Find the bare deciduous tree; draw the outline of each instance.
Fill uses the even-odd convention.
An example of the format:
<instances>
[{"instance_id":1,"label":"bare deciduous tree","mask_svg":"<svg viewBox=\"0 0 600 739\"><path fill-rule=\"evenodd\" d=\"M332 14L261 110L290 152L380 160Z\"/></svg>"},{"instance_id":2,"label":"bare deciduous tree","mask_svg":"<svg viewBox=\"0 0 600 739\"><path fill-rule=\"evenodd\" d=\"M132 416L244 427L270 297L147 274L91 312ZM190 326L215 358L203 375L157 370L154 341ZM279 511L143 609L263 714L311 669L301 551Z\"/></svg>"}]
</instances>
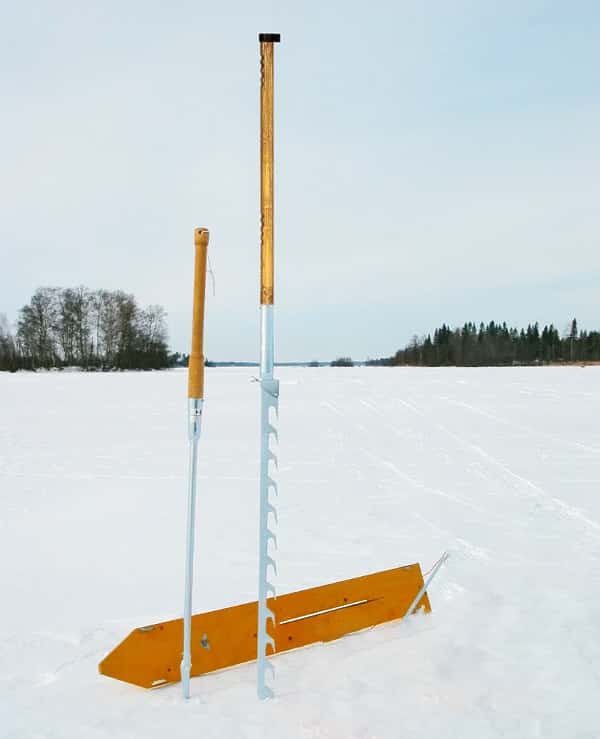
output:
<instances>
[{"instance_id":1,"label":"bare deciduous tree","mask_svg":"<svg viewBox=\"0 0 600 739\"><path fill-rule=\"evenodd\" d=\"M168 365L166 314L162 306L154 305L141 310L134 296L123 291L91 290L83 286L64 289L45 287L37 289L28 304L19 313L16 347L11 337L11 344L21 360L19 366L42 367L76 365L84 367L126 368L160 368ZM8 354L9 338L8 324L5 320L0 329L0 361Z\"/></svg>"},{"instance_id":2,"label":"bare deciduous tree","mask_svg":"<svg viewBox=\"0 0 600 739\"><path fill-rule=\"evenodd\" d=\"M28 305L22 308L18 320L18 336L26 354L33 360L33 366L49 367L56 364L57 352L55 329L58 321L58 288L44 287L35 291Z\"/></svg>"}]
</instances>

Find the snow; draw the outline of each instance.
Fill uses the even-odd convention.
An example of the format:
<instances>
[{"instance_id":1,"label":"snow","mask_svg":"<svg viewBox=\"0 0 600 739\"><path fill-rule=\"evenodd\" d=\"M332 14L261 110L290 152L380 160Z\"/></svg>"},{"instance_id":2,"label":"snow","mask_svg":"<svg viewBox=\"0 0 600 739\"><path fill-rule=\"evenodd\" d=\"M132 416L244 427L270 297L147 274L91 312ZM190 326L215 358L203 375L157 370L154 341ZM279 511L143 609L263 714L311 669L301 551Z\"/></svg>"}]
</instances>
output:
<instances>
[{"instance_id":1,"label":"snow","mask_svg":"<svg viewBox=\"0 0 600 739\"><path fill-rule=\"evenodd\" d=\"M182 615L187 458L185 372L90 374L0 374L0 738L5 739L129 739L133 737L305 738L488 737L600 737L600 730L600 560L600 367L546 367L542 368L310 368L281 368L278 587L280 593L418 561L428 570L446 548L452 555L430 588L433 612L276 657L275 700L256 701L254 663L192 680L192 700L183 703L178 685L148 692L97 674L97 662L136 626ZM208 610L256 598L258 414L259 393L250 369L208 369L201 455L194 611Z\"/></svg>"}]
</instances>

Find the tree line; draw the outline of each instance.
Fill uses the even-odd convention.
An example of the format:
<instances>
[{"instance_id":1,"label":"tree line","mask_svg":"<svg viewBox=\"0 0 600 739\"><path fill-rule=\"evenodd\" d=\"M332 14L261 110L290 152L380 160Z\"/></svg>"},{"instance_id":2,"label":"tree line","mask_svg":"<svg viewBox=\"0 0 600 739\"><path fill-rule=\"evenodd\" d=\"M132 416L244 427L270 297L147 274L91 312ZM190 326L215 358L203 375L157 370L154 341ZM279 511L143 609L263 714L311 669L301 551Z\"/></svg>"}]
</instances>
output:
<instances>
[{"instance_id":1,"label":"tree line","mask_svg":"<svg viewBox=\"0 0 600 739\"><path fill-rule=\"evenodd\" d=\"M73 288L39 287L19 312L14 335L5 316L0 315L0 370L31 369L76 366L87 369L157 369L169 366L170 362L167 340L166 314L163 308L157 305L141 308L133 295L121 291L92 290L82 286Z\"/></svg>"},{"instance_id":2,"label":"tree line","mask_svg":"<svg viewBox=\"0 0 600 739\"><path fill-rule=\"evenodd\" d=\"M462 328L451 328L445 324L435 330L433 336L415 337L405 348L397 351L393 356L380 359L370 360L366 364L391 366L402 365L433 366L490 366L542 364L549 363L600 361L600 331L580 331L574 318L569 328L562 337L552 324L544 326L541 331L537 322L519 330L493 321L487 324L465 323Z\"/></svg>"}]
</instances>

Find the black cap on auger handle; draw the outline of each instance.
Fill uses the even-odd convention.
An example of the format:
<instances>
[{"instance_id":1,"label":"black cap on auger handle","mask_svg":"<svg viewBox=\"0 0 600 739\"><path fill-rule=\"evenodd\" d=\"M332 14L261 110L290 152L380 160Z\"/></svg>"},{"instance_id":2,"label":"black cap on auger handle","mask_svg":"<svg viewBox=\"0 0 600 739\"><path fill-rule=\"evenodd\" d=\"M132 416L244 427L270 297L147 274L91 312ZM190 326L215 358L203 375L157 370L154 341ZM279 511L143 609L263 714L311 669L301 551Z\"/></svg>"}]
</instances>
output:
<instances>
[{"instance_id":1,"label":"black cap on auger handle","mask_svg":"<svg viewBox=\"0 0 600 739\"><path fill-rule=\"evenodd\" d=\"M259 42L273 42L277 43L280 42L280 34L274 33L259 33Z\"/></svg>"}]
</instances>

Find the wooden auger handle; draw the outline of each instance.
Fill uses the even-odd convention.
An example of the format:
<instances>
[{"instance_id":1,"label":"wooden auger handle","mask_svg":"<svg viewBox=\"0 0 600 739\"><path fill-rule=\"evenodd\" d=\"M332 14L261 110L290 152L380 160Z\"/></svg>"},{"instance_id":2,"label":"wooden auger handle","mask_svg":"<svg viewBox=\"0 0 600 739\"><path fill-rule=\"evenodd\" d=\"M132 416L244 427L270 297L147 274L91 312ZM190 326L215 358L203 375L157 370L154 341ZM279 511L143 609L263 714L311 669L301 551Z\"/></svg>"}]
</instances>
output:
<instances>
[{"instance_id":1,"label":"wooden auger handle","mask_svg":"<svg viewBox=\"0 0 600 739\"><path fill-rule=\"evenodd\" d=\"M260 143L261 189L261 284L260 301L262 305L272 305L274 301L274 51L273 44L280 41L280 34L259 33L261 64L260 102L261 134Z\"/></svg>"},{"instance_id":2,"label":"wooden auger handle","mask_svg":"<svg viewBox=\"0 0 600 739\"><path fill-rule=\"evenodd\" d=\"M204 387L204 365L203 344L207 256L209 233L208 228L200 227L195 230L194 294L193 301L192 336L192 345L189 359L188 380L188 399L203 399Z\"/></svg>"}]
</instances>

